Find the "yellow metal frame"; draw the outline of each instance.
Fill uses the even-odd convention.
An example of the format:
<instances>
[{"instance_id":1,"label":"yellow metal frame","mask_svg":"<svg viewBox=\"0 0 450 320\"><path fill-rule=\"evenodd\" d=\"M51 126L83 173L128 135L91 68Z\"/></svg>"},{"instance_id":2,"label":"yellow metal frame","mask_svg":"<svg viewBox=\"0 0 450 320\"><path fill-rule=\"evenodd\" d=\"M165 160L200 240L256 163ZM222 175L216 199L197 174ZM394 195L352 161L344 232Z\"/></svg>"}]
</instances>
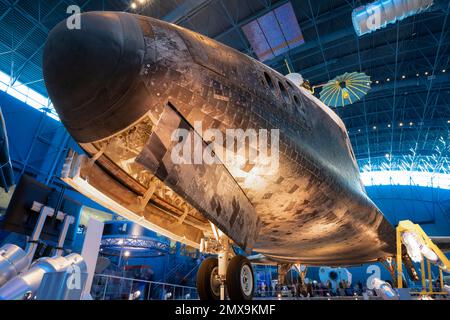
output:
<instances>
[{"instance_id":1,"label":"yellow metal frame","mask_svg":"<svg viewBox=\"0 0 450 320\"><path fill-rule=\"evenodd\" d=\"M420 236L427 246L433 250L448 270L450 270L450 262L441 250L435 245L418 224L415 224L408 220L400 221L396 229L396 237L397 253L396 257L397 273L397 284L398 288L403 288L402 252L402 243L401 236L403 232L411 231ZM422 288L421 295L447 294L448 293L443 291L437 292L433 292L432 288L431 269L430 261L422 257L421 266ZM439 267L440 284L441 290L443 290L444 284L442 271ZM425 259L427 263L429 288L427 292L426 283Z\"/></svg>"}]
</instances>

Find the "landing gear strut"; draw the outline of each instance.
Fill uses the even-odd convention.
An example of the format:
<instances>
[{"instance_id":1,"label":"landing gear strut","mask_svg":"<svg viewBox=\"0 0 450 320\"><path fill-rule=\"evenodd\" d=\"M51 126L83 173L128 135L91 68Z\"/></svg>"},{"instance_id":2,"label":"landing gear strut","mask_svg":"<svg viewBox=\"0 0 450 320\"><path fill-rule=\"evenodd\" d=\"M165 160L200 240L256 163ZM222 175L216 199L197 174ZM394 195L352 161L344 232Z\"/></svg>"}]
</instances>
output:
<instances>
[{"instance_id":1,"label":"landing gear strut","mask_svg":"<svg viewBox=\"0 0 450 320\"><path fill-rule=\"evenodd\" d=\"M254 279L253 270L250 261L245 257L241 255L232 256L230 249L230 244L228 239L224 237L220 237L220 245L217 246L218 259L214 257L209 257L202 262L198 271L197 278L197 288L200 300L225 300L226 292L231 300L252 300L254 291Z\"/></svg>"}]
</instances>

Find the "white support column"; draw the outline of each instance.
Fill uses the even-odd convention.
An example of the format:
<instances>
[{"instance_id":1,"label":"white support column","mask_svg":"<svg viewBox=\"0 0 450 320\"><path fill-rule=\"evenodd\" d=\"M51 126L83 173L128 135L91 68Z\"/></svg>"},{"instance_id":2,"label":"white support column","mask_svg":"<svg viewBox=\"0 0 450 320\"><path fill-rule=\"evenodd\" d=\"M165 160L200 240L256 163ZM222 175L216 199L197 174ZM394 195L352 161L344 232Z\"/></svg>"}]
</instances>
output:
<instances>
[{"instance_id":1,"label":"white support column","mask_svg":"<svg viewBox=\"0 0 450 320\"><path fill-rule=\"evenodd\" d=\"M87 267L88 276L84 290L83 289L82 299L89 299L92 284L96 265L99 252L102 235L104 226L103 222L90 218L88 222L86 235L85 237L81 254L83 258L86 263Z\"/></svg>"},{"instance_id":2,"label":"white support column","mask_svg":"<svg viewBox=\"0 0 450 320\"><path fill-rule=\"evenodd\" d=\"M55 254L57 256L61 256L63 252L63 247L67 234L68 230L70 225L74 223L75 219L73 216L67 215L64 218L63 225L58 241L58 243Z\"/></svg>"},{"instance_id":3,"label":"white support column","mask_svg":"<svg viewBox=\"0 0 450 320\"><path fill-rule=\"evenodd\" d=\"M27 257L28 255L29 264L29 266L32 262L35 252L37 248L37 241L38 241L45 223L47 217L51 217L54 213L54 209L45 206L41 206L39 216L32 234L31 238L28 242L26 249Z\"/></svg>"}]
</instances>

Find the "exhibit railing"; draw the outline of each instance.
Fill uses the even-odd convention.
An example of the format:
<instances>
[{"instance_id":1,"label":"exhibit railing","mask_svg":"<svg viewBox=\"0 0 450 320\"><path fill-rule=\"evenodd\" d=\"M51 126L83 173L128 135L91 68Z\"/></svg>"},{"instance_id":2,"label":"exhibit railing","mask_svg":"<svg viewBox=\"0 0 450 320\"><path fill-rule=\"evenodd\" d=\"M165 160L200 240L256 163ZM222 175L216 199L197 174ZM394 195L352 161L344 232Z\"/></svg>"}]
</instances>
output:
<instances>
[{"instance_id":1,"label":"exhibit railing","mask_svg":"<svg viewBox=\"0 0 450 320\"><path fill-rule=\"evenodd\" d=\"M324 289L314 289L309 293L302 292L298 293L292 286L288 286L287 289L275 291L271 290L263 290L257 289L255 292L255 299L297 299L320 300L378 300L383 299L376 295L375 291L371 290L360 291L356 292L351 290L345 289L334 290ZM422 288L420 285L411 285L407 288L409 289L409 294L413 297L421 296ZM434 299L443 299L450 297L450 293L448 294L439 294L434 296ZM433 285L433 291L437 292L442 289L437 285Z\"/></svg>"},{"instance_id":2,"label":"exhibit railing","mask_svg":"<svg viewBox=\"0 0 450 320\"><path fill-rule=\"evenodd\" d=\"M131 278L121 277L112 275L100 274L95 274L91 290L91 294L94 300L193 300L198 299L197 289L193 287L184 286L165 283Z\"/></svg>"},{"instance_id":3,"label":"exhibit railing","mask_svg":"<svg viewBox=\"0 0 450 320\"><path fill-rule=\"evenodd\" d=\"M312 292L298 292L291 286L287 286L287 289L280 290L276 291L270 290L259 290L259 289L255 291L255 298L258 299L286 299L284 298L293 299L323 300L377 300L381 297L377 297L373 291L369 290L363 293L363 292L356 293L348 290L342 289L338 291L334 290L322 289L313 289Z\"/></svg>"}]
</instances>

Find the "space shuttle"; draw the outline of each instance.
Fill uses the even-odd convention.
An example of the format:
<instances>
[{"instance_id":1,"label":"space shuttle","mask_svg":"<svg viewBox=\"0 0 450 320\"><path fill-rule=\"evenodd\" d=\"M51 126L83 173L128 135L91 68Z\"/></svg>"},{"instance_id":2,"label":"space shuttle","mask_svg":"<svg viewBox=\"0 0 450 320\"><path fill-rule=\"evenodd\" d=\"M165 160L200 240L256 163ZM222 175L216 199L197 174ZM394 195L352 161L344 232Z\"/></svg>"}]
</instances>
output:
<instances>
[{"instance_id":1,"label":"space shuttle","mask_svg":"<svg viewBox=\"0 0 450 320\"><path fill-rule=\"evenodd\" d=\"M253 275L247 259L233 252L229 247L236 246L247 252L257 252L273 262L323 266L349 266L382 260L393 256L395 251L395 230L366 194L345 125L338 116L303 87L258 61L211 39L184 28L147 17L119 12L88 12L80 15L81 28L71 30L64 20L52 30L46 43L43 63L44 77L50 98L62 122L86 154L69 153L62 174L63 180L80 192L126 218L173 239L208 252L217 253L219 258L207 258L200 267L197 283L201 299L217 299L225 285L231 299L248 299L253 292L252 283ZM244 137L240 146L230 146L218 140L235 141ZM182 161L177 161L177 156L187 149L193 156L183 154ZM204 161L205 153L214 158L212 162ZM200 158L191 150L202 150ZM257 155L249 160L247 154Z\"/></svg>"}]
</instances>

